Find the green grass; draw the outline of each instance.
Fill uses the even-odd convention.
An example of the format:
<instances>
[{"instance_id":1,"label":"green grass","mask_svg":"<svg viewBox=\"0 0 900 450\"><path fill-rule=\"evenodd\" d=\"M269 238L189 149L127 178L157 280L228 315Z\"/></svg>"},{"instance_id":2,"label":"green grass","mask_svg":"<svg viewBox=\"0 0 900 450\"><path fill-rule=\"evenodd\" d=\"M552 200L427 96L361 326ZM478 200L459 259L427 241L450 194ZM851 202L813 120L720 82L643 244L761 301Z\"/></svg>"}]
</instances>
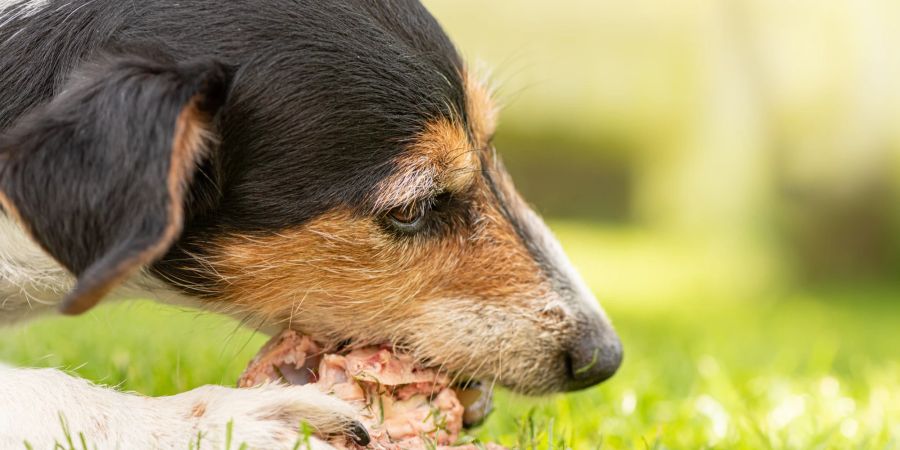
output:
<instances>
[{"instance_id":1,"label":"green grass","mask_svg":"<svg viewBox=\"0 0 900 450\"><path fill-rule=\"evenodd\" d=\"M690 252L690 244L628 230L605 229L563 224L558 227L562 239L615 320L626 347L626 361L620 373L610 382L585 392L536 400L501 392L496 397L497 411L477 434L483 439L526 448L568 448L680 449L723 448L754 449L900 449L900 305L895 300L900 290L867 286L752 295L737 281L758 271L716 257L715 252ZM242 368L264 340L222 318L140 302L109 304L81 318L52 318L0 333L0 359L22 365L64 367L91 380L150 395L169 395L210 383L233 385ZM741 286L742 291L729 292L728 286Z\"/></svg>"}]
</instances>

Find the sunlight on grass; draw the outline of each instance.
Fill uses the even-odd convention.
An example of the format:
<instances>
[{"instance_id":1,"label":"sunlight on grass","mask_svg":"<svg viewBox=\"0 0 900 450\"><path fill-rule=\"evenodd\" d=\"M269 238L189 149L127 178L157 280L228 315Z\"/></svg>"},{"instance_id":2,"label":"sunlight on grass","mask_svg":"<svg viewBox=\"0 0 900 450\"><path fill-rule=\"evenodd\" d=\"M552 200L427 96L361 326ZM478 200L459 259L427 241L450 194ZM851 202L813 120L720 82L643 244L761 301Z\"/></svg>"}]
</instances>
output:
<instances>
[{"instance_id":1,"label":"sunlight on grass","mask_svg":"<svg viewBox=\"0 0 900 450\"><path fill-rule=\"evenodd\" d=\"M481 439L524 448L609 448L638 449L759 448L792 449L896 448L900 443L900 357L896 350L896 325L900 316L900 306L891 301L898 293L889 289L831 289L818 292L740 295L729 298L726 290L698 285L707 277L740 277L740 266L720 258L693 254L687 244L632 230L595 228L576 224L559 224L555 228L613 318L627 350L622 372L608 383L588 391L545 399L528 399L506 392L498 392L495 412L485 427L475 432ZM22 365L63 367L92 380L151 395L169 395L209 383L233 385L243 367L265 339L226 319L142 302L110 304L81 318L53 318L1 333L0 359Z\"/></svg>"},{"instance_id":2,"label":"sunlight on grass","mask_svg":"<svg viewBox=\"0 0 900 450\"><path fill-rule=\"evenodd\" d=\"M865 319L888 311L831 308L817 301L790 300L785 304L757 309L750 305L704 308L686 301L687 312L672 308L653 317L634 317L613 311L626 346L626 361L621 372L603 387L550 400L527 400L506 393L497 401L500 412L483 434L486 438L514 442L521 413L534 408L546 427L552 418L557 435L565 436L572 448L748 448L890 448L900 442L896 424L900 414L900 367L891 341L886 341L897 315L872 322Z\"/></svg>"}]
</instances>

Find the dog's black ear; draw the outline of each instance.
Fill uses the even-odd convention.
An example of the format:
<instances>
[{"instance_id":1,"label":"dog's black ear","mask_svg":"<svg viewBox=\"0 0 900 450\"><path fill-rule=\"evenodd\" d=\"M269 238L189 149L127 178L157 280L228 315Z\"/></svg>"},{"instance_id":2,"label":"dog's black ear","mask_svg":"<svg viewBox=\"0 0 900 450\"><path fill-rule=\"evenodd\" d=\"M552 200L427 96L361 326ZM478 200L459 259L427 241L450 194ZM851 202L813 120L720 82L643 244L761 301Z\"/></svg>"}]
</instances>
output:
<instances>
[{"instance_id":1,"label":"dog's black ear","mask_svg":"<svg viewBox=\"0 0 900 450\"><path fill-rule=\"evenodd\" d=\"M60 305L65 314L80 314L97 304L110 290L143 267L161 258L182 233L184 199L191 180L211 141L214 117L225 100L230 73L225 66L212 60L178 64L133 57L111 57L76 73L56 98L26 115L0 137L0 188L3 205L50 255L79 278L75 287Z\"/></svg>"}]
</instances>

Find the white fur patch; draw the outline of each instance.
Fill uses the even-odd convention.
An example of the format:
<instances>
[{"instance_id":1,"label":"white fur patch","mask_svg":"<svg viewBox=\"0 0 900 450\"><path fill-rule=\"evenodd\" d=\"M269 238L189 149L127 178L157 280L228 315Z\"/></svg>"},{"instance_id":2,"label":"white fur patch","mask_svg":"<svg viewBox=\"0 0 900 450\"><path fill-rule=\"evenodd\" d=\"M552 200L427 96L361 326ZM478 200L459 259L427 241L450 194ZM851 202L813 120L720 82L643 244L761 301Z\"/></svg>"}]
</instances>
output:
<instances>
[{"instance_id":1,"label":"white fur patch","mask_svg":"<svg viewBox=\"0 0 900 450\"><path fill-rule=\"evenodd\" d=\"M49 3L49 0L0 0L0 8L5 9L10 7L19 5L22 9L21 15L26 17L39 11Z\"/></svg>"},{"instance_id":2,"label":"white fur patch","mask_svg":"<svg viewBox=\"0 0 900 450\"><path fill-rule=\"evenodd\" d=\"M49 2L49 0L0 0L0 28L13 20L29 17L42 10Z\"/></svg>"},{"instance_id":3,"label":"white fur patch","mask_svg":"<svg viewBox=\"0 0 900 450\"><path fill-rule=\"evenodd\" d=\"M6 214L0 214L0 325L16 322L52 308L74 284L74 278L54 260L35 244L16 222Z\"/></svg>"},{"instance_id":4,"label":"white fur patch","mask_svg":"<svg viewBox=\"0 0 900 450\"><path fill-rule=\"evenodd\" d=\"M149 398L97 386L54 369L14 369L0 368L0 449L25 448L26 440L34 449L48 449L67 442L62 423L63 419L71 437L78 443L82 433L89 448L112 449L148 449L225 448L226 430L229 422L233 424L232 437L233 449L245 443L251 448L279 449L292 447L298 436L299 424L304 421L323 434L340 433L358 412L353 407L310 386L292 386L268 385L251 389L241 389L207 386L171 397ZM328 449L332 447L312 437L308 449ZM201 443L195 442L201 434Z\"/></svg>"}]
</instances>

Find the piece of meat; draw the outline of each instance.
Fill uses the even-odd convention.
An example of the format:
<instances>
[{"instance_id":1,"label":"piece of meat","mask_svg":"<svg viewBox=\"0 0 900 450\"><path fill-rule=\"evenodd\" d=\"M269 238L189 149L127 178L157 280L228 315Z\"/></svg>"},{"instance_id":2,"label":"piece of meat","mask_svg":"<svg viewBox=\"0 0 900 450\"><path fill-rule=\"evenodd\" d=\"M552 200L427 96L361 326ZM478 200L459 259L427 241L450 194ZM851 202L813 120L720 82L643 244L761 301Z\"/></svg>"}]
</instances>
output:
<instances>
[{"instance_id":1,"label":"piece of meat","mask_svg":"<svg viewBox=\"0 0 900 450\"><path fill-rule=\"evenodd\" d=\"M467 450L477 448L473 445L453 446L462 431L464 415L469 414L450 385L451 379L435 370L418 366L411 356L395 353L387 346L357 349L345 354L325 354L314 341L291 330L287 330L269 341L252 361L239 380L239 387L249 387L268 382L286 382L292 384L314 383L321 390L349 402L356 403L362 411L361 420L369 432L372 442L368 448L384 450L446 449ZM478 398L478 391L468 390L462 396L473 397L482 414L489 408L489 394L481 394L488 399ZM339 437L332 444L338 448L355 449L360 447ZM491 450L502 450L503 447L491 444L485 447Z\"/></svg>"},{"instance_id":2,"label":"piece of meat","mask_svg":"<svg viewBox=\"0 0 900 450\"><path fill-rule=\"evenodd\" d=\"M268 341L249 364L240 378L238 383L238 387L250 387L262 384L268 381L283 381L289 384L301 385L317 382L317 372L321 358L322 351L317 344L308 337L291 331L283 333Z\"/></svg>"}]
</instances>

